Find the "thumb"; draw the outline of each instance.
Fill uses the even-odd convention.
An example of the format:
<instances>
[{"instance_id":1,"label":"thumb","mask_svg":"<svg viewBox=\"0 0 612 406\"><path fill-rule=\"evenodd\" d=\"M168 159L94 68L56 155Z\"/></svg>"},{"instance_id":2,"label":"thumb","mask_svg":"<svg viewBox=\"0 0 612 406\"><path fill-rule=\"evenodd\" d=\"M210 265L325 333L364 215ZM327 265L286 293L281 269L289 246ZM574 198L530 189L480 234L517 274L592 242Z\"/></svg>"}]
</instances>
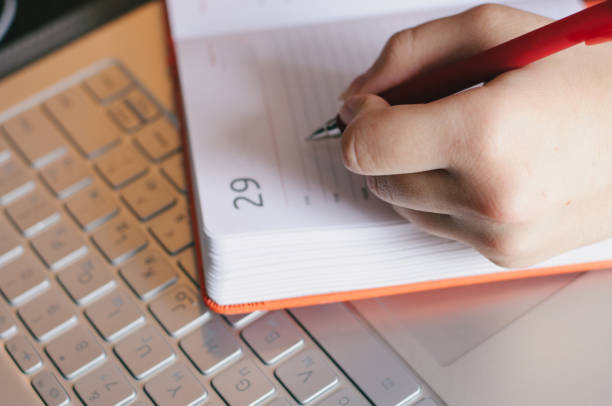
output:
<instances>
[{"instance_id":1,"label":"thumb","mask_svg":"<svg viewBox=\"0 0 612 406\"><path fill-rule=\"evenodd\" d=\"M389 104L379 96L366 94L358 94L347 98L344 103L339 112L339 116L344 123L348 127L351 122L358 116L366 113L383 109L389 107Z\"/></svg>"}]
</instances>

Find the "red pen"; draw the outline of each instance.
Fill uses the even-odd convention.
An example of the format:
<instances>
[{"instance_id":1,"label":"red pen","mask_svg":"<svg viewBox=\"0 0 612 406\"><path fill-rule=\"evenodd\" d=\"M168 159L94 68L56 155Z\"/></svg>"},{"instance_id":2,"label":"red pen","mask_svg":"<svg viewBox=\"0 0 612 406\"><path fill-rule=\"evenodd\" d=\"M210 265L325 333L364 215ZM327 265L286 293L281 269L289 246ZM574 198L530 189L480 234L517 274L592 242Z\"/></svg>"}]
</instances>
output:
<instances>
[{"instance_id":1,"label":"red pen","mask_svg":"<svg viewBox=\"0 0 612 406\"><path fill-rule=\"evenodd\" d=\"M468 58L415 76L402 83L379 94L384 99L391 105L404 104L419 104L431 102L481 83L486 82L505 72L523 67L531 63L583 42L592 45L612 40L612 0L608 0L559 20ZM317 140L340 137L346 126L337 115L309 136L307 140Z\"/></svg>"}]
</instances>

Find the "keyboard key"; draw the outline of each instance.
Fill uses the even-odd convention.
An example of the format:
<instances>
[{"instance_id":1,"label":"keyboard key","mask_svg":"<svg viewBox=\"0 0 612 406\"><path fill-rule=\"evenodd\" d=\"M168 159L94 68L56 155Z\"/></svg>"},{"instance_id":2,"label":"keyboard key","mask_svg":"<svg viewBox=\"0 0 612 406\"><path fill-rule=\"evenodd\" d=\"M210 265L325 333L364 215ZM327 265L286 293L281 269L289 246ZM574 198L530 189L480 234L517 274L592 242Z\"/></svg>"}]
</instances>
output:
<instances>
[{"instance_id":1,"label":"keyboard key","mask_svg":"<svg viewBox=\"0 0 612 406\"><path fill-rule=\"evenodd\" d=\"M91 185L70 198L66 203L66 207L68 211L77 222L81 228L87 231L91 230L99 226L118 213L118 207L114 199L101 188L100 185Z\"/></svg>"},{"instance_id":2,"label":"keyboard key","mask_svg":"<svg viewBox=\"0 0 612 406\"><path fill-rule=\"evenodd\" d=\"M275 389L272 384L250 359L244 359L218 375L212 380L212 384L227 403L232 406L250 406L260 402L269 397L274 393Z\"/></svg>"},{"instance_id":3,"label":"keyboard key","mask_svg":"<svg viewBox=\"0 0 612 406\"><path fill-rule=\"evenodd\" d=\"M130 131L141 125L142 122L140 118L128 104L126 104L125 100L118 100L109 105L109 113L111 116L123 130Z\"/></svg>"},{"instance_id":4,"label":"keyboard key","mask_svg":"<svg viewBox=\"0 0 612 406\"><path fill-rule=\"evenodd\" d=\"M26 336L21 334L9 339L6 343L6 349L15 362L23 373L30 374L34 372L42 366L42 360L40 356L36 351Z\"/></svg>"},{"instance_id":5,"label":"keyboard key","mask_svg":"<svg viewBox=\"0 0 612 406\"><path fill-rule=\"evenodd\" d=\"M122 197L125 202L134 213L142 222L150 219L174 204L176 200L162 179L157 175L150 174L143 178L128 186L123 193Z\"/></svg>"},{"instance_id":6,"label":"keyboard key","mask_svg":"<svg viewBox=\"0 0 612 406\"><path fill-rule=\"evenodd\" d=\"M9 223L0 216L0 230L3 230L0 234L0 265L9 261L19 255L23 252L23 247L19 238L18 234Z\"/></svg>"},{"instance_id":7,"label":"keyboard key","mask_svg":"<svg viewBox=\"0 0 612 406\"><path fill-rule=\"evenodd\" d=\"M98 73L88 78L84 82L86 86L100 102L105 102L127 89L132 85L132 81L121 68L116 65L111 65Z\"/></svg>"},{"instance_id":8,"label":"keyboard key","mask_svg":"<svg viewBox=\"0 0 612 406\"><path fill-rule=\"evenodd\" d=\"M247 327L242 332L242 336L263 362L269 365L276 362L287 354L303 345L304 341L296 325L284 311L276 311L268 314Z\"/></svg>"},{"instance_id":9,"label":"keyboard key","mask_svg":"<svg viewBox=\"0 0 612 406\"><path fill-rule=\"evenodd\" d=\"M91 183L92 179L89 170L74 154L68 153L41 170L40 175L43 180L51 190L58 198L62 199L67 197Z\"/></svg>"},{"instance_id":10,"label":"keyboard key","mask_svg":"<svg viewBox=\"0 0 612 406\"><path fill-rule=\"evenodd\" d=\"M189 406L197 404L206 398L207 392L204 388L187 367L183 364L179 363L162 372L147 383L144 388L147 393L157 406Z\"/></svg>"},{"instance_id":11,"label":"keyboard key","mask_svg":"<svg viewBox=\"0 0 612 406\"><path fill-rule=\"evenodd\" d=\"M152 221L150 228L152 234L170 255L175 255L193 243L191 224L188 209L184 203L180 203L175 206Z\"/></svg>"},{"instance_id":12,"label":"keyboard key","mask_svg":"<svg viewBox=\"0 0 612 406\"><path fill-rule=\"evenodd\" d=\"M136 393L122 372L112 363L106 363L80 379L74 386L74 390L86 406L107 406L124 405L136 396Z\"/></svg>"},{"instance_id":13,"label":"keyboard key","mask_svg":"<svg viewBox=\"0 0 612 406\"><path fill-rule=\"evenodd\" d=\"M325 351L375 405L395 405L404 403L418 395L422 389L416 378L400 358L383 342L376 336L372 334L352 312L342 303L293 309L292 313ZM352 338L347 341L346 337Z\"/></svg>"},{"instance_id":14,"label":"keyboard key","mask_svg":"<svg viewBox=\"0 0 612 406\"><path fill-rule=\"evenodd\" d=\"M291 406L289 402L286 399L282 398L275 398L270 401L266 403L266 406Z\"/></svg>"},{"instance_id":15,"label":"keyboard key","mask_svg":"<svg viewBox=\"0 0 612 406\"><path fill-rule=\"evenodd\" d=\"M119 272L123 278L137 295L143 300L147 300L159 293L177 280L177 276L171 265L155 250L149 249L138 254L122 267Z\"/></svg>"},{"instance_id":16,"label":"keyboard key","mask_svg":"<svg viewBox=\"0 0 612 406\"><path fill-rule=\"evenodd\" d=\"M51 197L44 190L37 188L32 192L12 203L7 208L7 212L13 222L20 230L24 236L30 237L46 228L60 219L60 214L55 204L51 201Z\"/></svg>"},{"instance_id":17,"label":"keyboard key","mask_svg":"<svg viewBox=\"0 0 612 406\"><path fill-rule=\"evenodd\" d=\"M161 118L153 123L144 127L136 132L134 136L137 144L145 153L149 159L155 162L159 162L163 160L178 151L181 146L181 141L177 130L166 118Z\"/></svg>"},{"instance_id":18,"label":"keyboard key","mask_svg":"<svg viewBox=\"0 0 612 406\"><path fill-rule=\"evenodd\" d=\"M18 305L46 289L50 286L46 270L34 254L24 255L4 266L0 273L0 289L5 298L13 305Z\"/></svg>"},{"instance_id":19,"label":"keyboard key","mask_svg":"<svg viewBox=\"0 0 612 406\"><path fill-rule=\"evenodd\" d=\"M142 90L138 89L134 89L126 95L126 100L129 105L137 112L142 119L146 121L150 121L158 115L160 111L150 98L146 96Z\"/></svg>"},{"instance_id":20,"label":"keyboard key","mask_svg":"<svg viewBox=\"0 0 612 406\"><path fill-rule=\"evenodd\" d=\"M222 316L226 319L226 321L229 323L235 328L241 328L245 326L260 317L267 312L263 311L253 311L255 312L227 315Z\"/></svg>"},{"instance_id":21,"label":"keyboard key","mask_svg":"<svg viewBox=\"0 0 612 406\"><path fill-rule=\"evenodd\" d=\"M297 401L302 404L308 403L337 384L338 378L331 368L328 360L323 358L321 354L313 350L305 350L284 363L276 369L275 373L277 377Z\"/></svg>"},{"instance_id":22,"label":"keyboard key","mask_svg":"<svg viewBox=\"0 0 612 406\"><path fill-rule=\"evenodd\" d=\"M2 136L1 137L2 131L2 127L0 127L0 163L7 161L11 156L12 151L10 149L8 144Z\"/></svg>"},{"instance_id":23,"label":"keyboard key","mask_svg":"<svg viewBox=\"0 0 612 406\"><path fill-rule=\"evenodd\" d=\"M13 157L12 157L0 164L0 204L5 205L34 189L35 183L32 177L23 164Z\"/></svg>"},{"instance_id":24,"label":"keyboard key","mask_svg":"<svg viewBox=\"0 0 612 406\"><path fill-rule=\"evenodd\" d=\"M120 291L114 291L97 301L84 312L86 316L94 326L101 336L107 341L113 341L144 323L145 319L143 314L137 305L127 295Z\"/></svg>"},{"instance_id":25,"label":"keyboard key","mask_svg":"<svg viewBox=\"0 0 612 406\"><path fill-rule=\"evenodd\" d=\"M42 371L32 378L32 386L41 398L45 405L46 406L67 406L70 402L70 398L53 373L49 371Z\"/></svg>"},{"instance_id":26,"label":"keyboard key","mask_svg":"<svg viewBox=\"0 0 612 406\"><path fill-rule=\"evenodd\" d=\"M14 258L20 255L23 251L23 247L19 238L19 235L7 221L0 217L0 230L3 230L0 234L0 265L10 261Z\"/></svg>"},{"instance_id":27,"label":"keyboard key","mask_svg":"<svg viewBox=\"0 0 612 406\"><path fill-rule=\"evenodd\" d=\"M195 366L202 374L207 375L211 374L228 364L239 358L242 352L239 344L229 328L219 319L215 318L189 334L180 341L180 346L183 351L191 360Z\"/></svg>"},{"instance_id":28,"label":"keyboard key","mask_svg":"<svg viewBox=\"0 0 612 406\"><path fill-rule=\"evenodd\" d=\"M319 406L365 406L369 405L365 400L352 389L343 388L336 391L332 394L317 404Z\"/></svg>"},{"instance_id":29,"label":"keyboard key","mask_svg":"<svg viewBox=\"0 0 612 406\"><path fill-rule=\"evenodd\" d=\"M10 119L3 124L4 129L11 140L17 147L32 167L37 168L44 166L61 155L66 151L63 134L47 117L39 108L34 107Z\"/></svg>"},{"instance_id":30,"label":"keyboard key","mask_svg":"<svg viewBox=\"0 0 612 406\"><path fill-rule=\"evenodd\" d=\"M170 346L160 334L157 329L151 326L145 326L125 338L115 345L114 351L130 372L137 379L143 379L158 369L163 367L173 361L175 357L175 353Z\"/></svg>"},{"instance_id":31,"label":"keyboard key","mask_svg":"<svg viewBox=\"0 0 612 406\"><path fill-rule=\"evenodd\" d=\"M77 319L73 311L73 306L64 295L53 287L46 292L33 299L19 309L18 314L35 338L41 341L45 341L63 330L76 323Z\"/></svg>"},{"instance_id":32,"label":"keyboard key","mask_svg":"<svg viewBox=\"0 0 612 406\"><path fill-rule=\"evenodd\" d=\"M45 350L57 368L66 379L71 379L100 363L105 359L105 353L92 334L87 330L81 326L76 326L53 341L45 347Z\"/></svg>"},{"instance_id":33,"label":"keyboard key","mask_svg":"<svg viewBox=\"0 0 612 406\"><path fill-rule=\"evenodd\" d=\"M114 188L118 189L123 187L134 180L145 174L147 170L147 164L141 154L132 146L128 143L122 143L122 144L101 156L96 163L96 168L109 185Z\"/></svg>"},{"instance_id":34,"label":"keyboard key","mask_svg":"<svg viewBox=\"0 0 612 406\"><path fill-rule=\"evenodd\" d=\"M89 158L93 158L110 148L118 142L122 134L119 129L111 120L104 110L97 105L81 86L75 86L47 100L44 104L45 108L64 130L83 155Z\"/></svg>"},{"instance_id":35,"label":"keyboard key","mask_svg":"<svg viewBox=\"0 0 612 406\"><path fill-rule=\"evenodd\" d=\"M144 234L135 223L120 215L115 217L97 230L92 236L92 240L109 262L117 265L121 263L144 248L148 244Z\"/></svg>"},{"instance_id":36,"label":"keyboard key","mask_svg":"<svg viewBox=\"0 0 612 406\"><path fill-rule=\"evenodd\" d=\"M178 260L178 264L181 269L189 278L195 285L199 287L199 279L196 268L195 258L195 254L194 249L188 249L179 254Z\"/></svg>"},{"instance_id":37,"label":"keyboard key","mask_svg":"<svg viewBox=\"0 0 612 406\"><path fill-rule=\"evenodd\" d=\"M185 168L182 154L175 154L165 161L162 165L161 172L180 193L187 194L187 185L185 175Z\"/></svg>"},{"instance_id":38,"label":"keyboard key","mask_svg":"<svg viewBox=\"0 0 612 406\"><path fill-rule=\"evenodd\" d=\"M149 306L151 312L169 334L173 336L178 336L189 330L202 322L209 317L209 313L203 303L198 293L189 286L185 284L179 284L166 292L152 302Z\"/></svg>"},{"instance_id":39,"label":"keyboard key","mask_svg":"<svg viewBox=\"0 0 612 406\"><path fill-rule=\"evenodd\" d=\"M82 235L74 226L70 225L64 220L50 229L33 238L31 241L32 246L50 269L57 270L63 267L86 253L88 248Z\"/></svg>"},{"instance_id":40,"label":"keyboard key","mask_svg":"<svg viewBox=\"0 0 612 406\"><path fill-rule=\"evenodd\" d=\"M415 406L439 406L437 402L430 398L426 398L419 401Z\"/></svg>"},{"instance_id":41,"label":"keyboard key","mask_svg":"<svg viewBox=\"0 0 612 406\"><path fill-rule=\"evenodd\" d=\"M71 297L77 304L82 305L89 303L89 302L112 289L116 284L106 264L98 257L90 254L83 259L71 265L57 275L59 281Z\"/></svg>"},{"instance_id":42,"label":"keyboard key","mask_svg":"<svg viewBox=\"0 0 612 406\"><path fill-rule=\"evenodd\" d=\"M4 310L0 307L0 339L5 339L13 334L17 331L17 327L12 317Z\"/></svg>"}]
</instances>

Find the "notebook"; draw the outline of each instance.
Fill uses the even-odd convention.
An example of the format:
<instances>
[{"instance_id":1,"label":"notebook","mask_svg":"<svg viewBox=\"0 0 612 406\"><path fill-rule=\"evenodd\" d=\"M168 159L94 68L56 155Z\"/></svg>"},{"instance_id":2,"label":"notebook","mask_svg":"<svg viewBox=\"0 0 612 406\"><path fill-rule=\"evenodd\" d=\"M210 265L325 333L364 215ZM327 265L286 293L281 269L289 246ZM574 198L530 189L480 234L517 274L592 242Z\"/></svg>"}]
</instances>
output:
<instances>
[{"instance_id":1,"label":"notebook","mask_svg":"<svg viewBox=\"0 0 612 406\"><path fill-rule=\"evenodd\" d=\"M343 167L338 141L306 142L306 136L324 120L334 115L340 106L338 95L351 79L369 67L391 33L431 19L460 12L475 3L461 0L416 1L322 0L300 1L292 0L168 0L167 7L181 93L192 201L197 222L194 227L204 268L202 290L208 305L218 312L235 312L314 304L480 282L604 267L611 264L612 240L568 252L529 269L510 270L497 267L466 245L426 234L397 215L387 204L369 194L364 178L351 173ZM574 0L507 1L511 5L558 19L580 9L581 4Z\"/></svg>"}]
</instances>

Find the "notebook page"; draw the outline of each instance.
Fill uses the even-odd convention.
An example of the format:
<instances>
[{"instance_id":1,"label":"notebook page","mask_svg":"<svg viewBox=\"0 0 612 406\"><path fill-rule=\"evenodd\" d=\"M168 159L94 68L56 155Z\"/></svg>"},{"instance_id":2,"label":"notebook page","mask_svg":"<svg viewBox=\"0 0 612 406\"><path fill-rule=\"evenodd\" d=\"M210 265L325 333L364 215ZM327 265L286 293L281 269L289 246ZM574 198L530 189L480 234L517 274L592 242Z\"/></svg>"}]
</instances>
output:
<instances>
[{"instance_id":1,"label":"notebook page","mask_svg":"<svg viewBox=\"0 0 612 406\"><path fill-rule=\"evenodd\" d=\"M166 0L173 37L175 41L179 40L232 33L258 31L262 30L337 21L347 19L360 18L382 14L390 14L461 5L476 4L475 0L428 0L424 1L406 0L385 0L379 1L363 0Z\"/></svg>"},{"instance_id":2,"label":"notebook page","mask_svg":"<svg viewBox=\"0 0 612 406\"><path fill-rule=\"evenodd\" d=\"M367 226L401 221L388 206L369 195L362 178L350 173L343 168L338 142L306 142L305 135L336 113L339 106L337 96L350 80L370 65L389 36L396 31L440 16L457 12L465 7L451 9L432 10L254 32L189 38L176 43L187 121L190 149L206 231L209 236L228 236L252 232L286 232L292 229ZM576 9L576 1L542 1L530 6L561 16Z\"/></svg>"}]
</instances>

